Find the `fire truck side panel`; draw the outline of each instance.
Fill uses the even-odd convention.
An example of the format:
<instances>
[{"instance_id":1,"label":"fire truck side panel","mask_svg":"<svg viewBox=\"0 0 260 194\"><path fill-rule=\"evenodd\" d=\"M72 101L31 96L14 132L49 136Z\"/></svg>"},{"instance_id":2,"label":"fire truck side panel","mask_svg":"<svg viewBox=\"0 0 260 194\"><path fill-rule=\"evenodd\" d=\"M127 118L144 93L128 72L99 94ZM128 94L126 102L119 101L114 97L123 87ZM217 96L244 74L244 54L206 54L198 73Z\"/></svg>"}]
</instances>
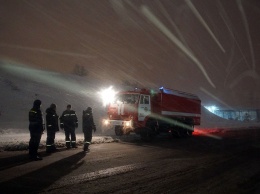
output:
<instances>
[{"instance_id":1,"label":"fire truck side panel","mask_svg":"<svg viewBox=\"0 0 260 194\"><path fill-rule=\"evenodd\" d=\"M186 120L186 122L190 122L190 124L196 125L200 125L201 103L200 99L198 97L184 93L178 93L178 92L170 94L165 93L161 92L162 93L156 93L158 94L152 96L151 101L152 108L152 112L156 118L156 114L159 118L160 116L169 118L173 118L179 120Z\"/></svg>"}]
</instances>

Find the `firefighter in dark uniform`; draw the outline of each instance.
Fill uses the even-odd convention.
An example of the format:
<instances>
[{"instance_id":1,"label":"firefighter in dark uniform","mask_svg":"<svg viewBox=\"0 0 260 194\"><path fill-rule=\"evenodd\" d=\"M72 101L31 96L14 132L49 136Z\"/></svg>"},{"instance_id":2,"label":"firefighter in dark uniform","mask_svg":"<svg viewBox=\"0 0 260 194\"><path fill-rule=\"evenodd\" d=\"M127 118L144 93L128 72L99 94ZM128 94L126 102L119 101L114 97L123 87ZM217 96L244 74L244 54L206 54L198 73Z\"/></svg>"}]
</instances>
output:
<instances>
[{"instance_id":1,"label":"firefighter in dark uniform","mask_svg":"<svg viewBox=\"0 0 260 194\"><path fill-rule=\"evenodd\" d=\"M35 100L33 104L33 108L29 111L29 127L30 135L29 148L29 152L30 158L37 161L38 160L42 160L42 157L38 154L38 150L42 134L45 128L44 125L42 113L41 108L41 101L39 100Z\"/></svg>"},{"instance_id":2,"label":"firefighter in dark uniform","mask_svg":"<svg viewBox=\"0 0 260 194\"><path fill-rule=\"evenodd\" d=\"M77 148L76 143L76 137L75 130L78 126L78 121L76 113L74 110L71 110L71 105L67 105L67 109L63 112L61 117L60 118L60 128L64 129L65 133L65 137L66 145L67 149L73 148Z\"/></svg>"},{"instance_id":3,"label":"firefighter in dark uniform","mask_svg":"<svg viewBox=\"0 0 260 194\"><path fill-rule=\"evenodd\" d=\"M58 130L59 131L58 119L59 117L56 112L56 104L51 104L49 108L46 109L46 121L47 133L46 148L46 152L49 153L57 151L56 147L54 143L55 138L55 134Z\"/></svg>"},{"instance_id":4,"label":"firefighter in dark uniform","mask_svg":"<svg viewBox=\"0 0 260 194\"><path fill-rule=\"evenodd\" d=\"M84 151L88 151L88 148L91 143L92 137L92 131L96 132L96 127L94 121L92 112L92 108L90 107L87 108L87 109L83 111L82 121L82 125L84 136L84 145L83 149Z\"/></svg>"}]
</instances>

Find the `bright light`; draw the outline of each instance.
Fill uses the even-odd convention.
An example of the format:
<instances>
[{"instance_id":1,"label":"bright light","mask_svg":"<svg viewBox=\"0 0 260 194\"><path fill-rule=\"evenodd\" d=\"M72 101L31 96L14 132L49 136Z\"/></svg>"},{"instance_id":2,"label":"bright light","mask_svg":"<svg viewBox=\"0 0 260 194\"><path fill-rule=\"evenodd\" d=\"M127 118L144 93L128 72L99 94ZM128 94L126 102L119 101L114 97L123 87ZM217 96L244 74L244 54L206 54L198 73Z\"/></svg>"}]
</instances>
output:
<instances>
[{"instance_id":1,"label":"bright light","mask_svg":"<svg viewBox=\"0 0 260 194\"><path fill-rule=\"evenodd\" d=\"M214 106L205 106L206 109L213 113L217 110L219 109L217 107L213 105Z\"/></svg>"},{"instance_id":2,"label":"bright light","mask_svg":"<svg viewBox=\"0 0 260 194\"><path fill-rule=\"evenodd\" d=\"M116 93L118 92L114 91L112 86L108 87L110 88L104 89L97 93L100 95L100 96L103 102L104 107L105 106L109 104L110 103L114 102Z\"/></svg>"},{"instance_id":3,"label":"bright light","mask_svg":"<svg viewBox=\"0 0 260 194\"><path fill-rule=\"evenodd\" d=\"M129 127L131 123L129 122L131 121L127 121L126 123L125 121L125 126L128 127Z\"/></svg>"},{"instance_id":4,"label":"bright light","mask_svg":"<svg viewBox=\"0 0 260 194\"><path fill-rule=\"evenodd\" d=\"M109 125L109 120L105 119L104 121L103 119L103 123L105 126Z\"/></svg>"}]
</instances>

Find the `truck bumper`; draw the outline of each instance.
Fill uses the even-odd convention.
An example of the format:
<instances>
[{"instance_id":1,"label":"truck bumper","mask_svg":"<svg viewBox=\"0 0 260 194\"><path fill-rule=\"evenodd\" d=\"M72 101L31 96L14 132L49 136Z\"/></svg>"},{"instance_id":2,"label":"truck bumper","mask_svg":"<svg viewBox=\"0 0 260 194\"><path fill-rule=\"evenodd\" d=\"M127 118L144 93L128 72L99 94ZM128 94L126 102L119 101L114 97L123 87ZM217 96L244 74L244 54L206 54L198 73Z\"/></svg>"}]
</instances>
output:
<instances>
[{"instance_id":1,"label":"truck bumper","mask_svg":"<svg viewBox=\"0 0 260 194\"><path fill-rule=\"evenodd\" d=\"M104 125L107 126L111 127L112 128L116 126L120 126L124 129L132 130L134 129L132 120L127 121L121 120L114 120L104 119L103 122Z\"/></svg>"}]
</instances>

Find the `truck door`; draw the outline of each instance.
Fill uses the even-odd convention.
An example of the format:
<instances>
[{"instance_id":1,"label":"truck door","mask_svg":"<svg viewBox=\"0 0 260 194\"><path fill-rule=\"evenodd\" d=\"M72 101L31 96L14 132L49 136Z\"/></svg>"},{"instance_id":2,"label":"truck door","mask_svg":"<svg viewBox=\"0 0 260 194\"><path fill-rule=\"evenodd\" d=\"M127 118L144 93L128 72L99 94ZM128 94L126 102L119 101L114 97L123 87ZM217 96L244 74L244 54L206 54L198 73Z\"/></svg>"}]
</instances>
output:
<instances>
[{"instance_id":1,"label":"truck door","mask_svg":"<svg viewBox=\"0 0 260 194\"><path fill-rule=\"evenodd\" d=\"M151 114L151 110L150 97L149 95L142 95L141 94L139 103L138 108L138 120L140 121L144 121L145 117L150 114Z\"/></svg>"}]
</instances>

